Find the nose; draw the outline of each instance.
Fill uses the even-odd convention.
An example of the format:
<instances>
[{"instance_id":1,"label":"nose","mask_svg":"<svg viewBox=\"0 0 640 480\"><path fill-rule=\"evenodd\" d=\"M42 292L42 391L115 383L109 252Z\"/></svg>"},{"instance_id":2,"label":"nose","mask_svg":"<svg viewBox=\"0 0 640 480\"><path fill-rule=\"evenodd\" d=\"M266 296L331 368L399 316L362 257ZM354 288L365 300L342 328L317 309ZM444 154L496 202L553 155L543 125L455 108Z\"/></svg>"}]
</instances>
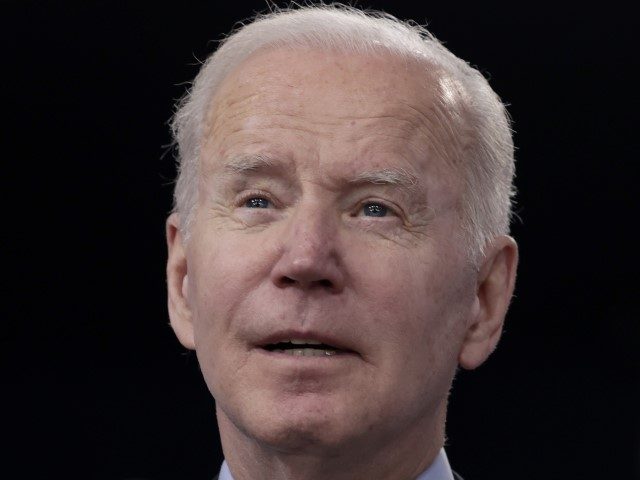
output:
<instances>
[{"instance_id":1,"label":"nose","mask_svg":"<svg viewBox=\"0 0 640 480\"><path fill-rule=\"evenodd\" d=\"M333 294L343 291L345 276L337 247L338 241L338 229L337 220L319 209L311 207L300 207L288 220L285 233L281 238L281 253L271 272L271 280L278 288L297 288L305 290L323 290Z\"/></svg>"}]
</instances>

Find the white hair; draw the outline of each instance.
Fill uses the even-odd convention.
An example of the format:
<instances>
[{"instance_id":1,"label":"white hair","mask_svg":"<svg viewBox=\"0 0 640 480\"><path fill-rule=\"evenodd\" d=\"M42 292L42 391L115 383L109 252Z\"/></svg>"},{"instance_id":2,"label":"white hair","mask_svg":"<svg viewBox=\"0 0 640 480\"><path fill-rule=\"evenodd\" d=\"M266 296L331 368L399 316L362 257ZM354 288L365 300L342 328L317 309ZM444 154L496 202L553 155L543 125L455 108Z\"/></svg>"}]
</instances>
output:
<instances>
[{"instance_id":1,"label":"white hair","mask_svg":"<svg viewBox=\"0 0 640 480\"><path fill-rule=\"evenodd\" d=\"M451 98L451 85L462 100L465 134L470 136L469 144L464 149L464 158L456 160L465 183L461 205L462 231L467 241L471 258L478 258L488 241L498 235L508 233L511 214L511 200L513 195L514 153L509 117L503 104L480 72L450 52L425 28L412 22L403 22L383 12L366 12L339 4L300 7L276 11L257 17L228 36L202 66L190 89L178 105L171 126L178 149L178 174L174 195L174 211L180 214L180 229L187 238L197 205L200 148L204 139L204 122L214 96L229 73L256 51L267 48L290 47L307 47L365 54L385 53L408 59L413 59L437 68L441 76L439 96L444 104Z\"/></svg>"}]
</instances>

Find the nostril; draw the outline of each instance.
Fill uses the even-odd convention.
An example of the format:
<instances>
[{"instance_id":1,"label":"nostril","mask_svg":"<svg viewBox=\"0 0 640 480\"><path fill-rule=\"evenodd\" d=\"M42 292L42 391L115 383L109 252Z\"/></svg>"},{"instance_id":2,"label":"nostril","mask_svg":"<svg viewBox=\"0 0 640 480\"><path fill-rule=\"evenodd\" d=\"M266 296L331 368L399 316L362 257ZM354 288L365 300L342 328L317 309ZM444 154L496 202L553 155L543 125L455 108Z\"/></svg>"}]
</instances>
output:
<instances>
[{"instance_id":1,"label":"nostril","mask_svg":"<svg viewBox=\"0 0 640 480\"><path fill-rule=\"evenodd\" d=\"M297 282L293 279L289 277L285 276L284 275L281 279L281 283L284 285L288 285L296 283Z\"/></svg>"},{"instance_id":2,"label":"nostril","mask_svg":"<svg viewBox=\"0 0 640 480\"><path fill-rule=\"evenodd\" d=\"M318 284L323 287L331 288L333 287L333 283L329 280L327 279L323 279L318 281Z\"/></svg>"}]
</instances>

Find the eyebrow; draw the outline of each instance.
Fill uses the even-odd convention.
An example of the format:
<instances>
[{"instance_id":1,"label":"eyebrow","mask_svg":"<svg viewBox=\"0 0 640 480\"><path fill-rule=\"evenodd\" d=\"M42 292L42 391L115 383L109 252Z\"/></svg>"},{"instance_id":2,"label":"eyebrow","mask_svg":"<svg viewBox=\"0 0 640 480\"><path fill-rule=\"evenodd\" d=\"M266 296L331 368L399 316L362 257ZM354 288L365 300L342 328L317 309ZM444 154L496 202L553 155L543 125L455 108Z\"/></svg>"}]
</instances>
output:
<instances>
[{"instance_id":1,"label":"eyebrow","mask_svg":"<svg viewBox=\"0 0 640 480\"><path fill-rule=\"evenodd\" d=\"M409 190L416 188L419 182L417 177L403 168L382 168L384 169L371 170L358 173L354 177L347 181L348 184L356 185L369 184L385 186L394 186ZM286 169L287 167L278 160L266 154L242 154L231 158L223 164L223 169L230 174L245 174L278 169Z\"/></svg>"},{"instance_id":2,"label":"eyebrow","mask_svg":"<svg viewBox=\"0 0 640 480\"><path fill-rule=\"evenodd\" d=\"M247 154L233 157L226 162L223 167L225 171L229 173L240 174L260 171L267 169L273 169L274 167L278 167L278 163L270 156L263 154Z\"/></svg>"},{"instance_id":3,"label":"eyebrow","mask_svg":"<svg viewBox=\"0 0 640 480\"><path fill-rule=\"evenodd\" d=\"M348 183L357 184L366 184L398 186L407 189L413 189L418 185L418 181L417 177L406 170L402 168L385 168L385 169L366 171L358 174Z\"/></svg>"}]
</instances>

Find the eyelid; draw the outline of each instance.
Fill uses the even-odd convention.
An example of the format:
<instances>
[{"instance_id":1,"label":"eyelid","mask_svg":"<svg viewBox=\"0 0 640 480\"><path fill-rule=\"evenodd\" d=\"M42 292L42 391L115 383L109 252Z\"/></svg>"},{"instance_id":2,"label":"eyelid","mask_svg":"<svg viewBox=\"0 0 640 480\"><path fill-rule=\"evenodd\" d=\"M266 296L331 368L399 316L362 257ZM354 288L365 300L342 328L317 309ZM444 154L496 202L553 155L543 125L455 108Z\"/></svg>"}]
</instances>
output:
<instances>
[{"instance_id":1,"label":"eyelid","mask_svg":"<svg viewBox=\"0 0 640 480\"><path fill-rule=\"evenodd\" d=\"M389 201L374 197L369 197L358 202L353 216L359 216L364 206L370 203L377 203L387 208L389 215L400 218L404 218L403 210L396 203ZM269 201L273 208L280 208L281 206L275 197L268 192L263 190L247 190L238 195L235 201L236 207L244 207L244 205L250 198L263 198Z\"/></svg>"}]
</instances>

